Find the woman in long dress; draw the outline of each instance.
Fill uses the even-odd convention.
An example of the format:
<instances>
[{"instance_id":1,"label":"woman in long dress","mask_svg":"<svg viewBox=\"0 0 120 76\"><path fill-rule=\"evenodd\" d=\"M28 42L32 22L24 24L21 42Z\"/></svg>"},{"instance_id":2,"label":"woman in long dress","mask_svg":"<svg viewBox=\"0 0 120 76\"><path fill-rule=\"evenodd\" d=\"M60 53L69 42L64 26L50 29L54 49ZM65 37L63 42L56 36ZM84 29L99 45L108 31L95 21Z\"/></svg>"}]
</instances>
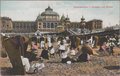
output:
<instances>
[{"instance_id":1,"label":"woman in long dress","mask_svg":"<svg viewBox=\"0 0 120 76\"><path fill-rule=\"evenodd\" d=\"M69 47L67 50L67 51L62 52L61 55L62 60L60 61L63 63L71 64L72 63L72 59L68 56L68 54L70 51Z\"/></svg>"},{"instance_id":2,"label":"woman in long dress","mask_svg":"<svg viewBox=\"0 0 120 76\"><path fill-rule=\"evenodd\" d=\"M53 46L51 46L49 51L50 53L50 57L54 57L55 53L55 50Z\"/></svg>"},{"instance_id":3,"label":"woman in long dress","mask_svg":"<svg viewBox=\"0 0 120 76\"><path fill-rule=\"evenodd\" d=\"M48 61L49 57L49 53L47 48L45 46L45 49L44 47L40 56L41 57L44 59L47 59Z\"/></svg>"},{"instance_id":4,"label":"woman in long dress","mask_svg":"<svg viewBox=\"0 0 120 76\"><path fill-rule=\"evenodd\" d=\"M93 54L93 50L91 46L90 47L88 40L82 47L81 49L82 53L78 58L78 61L85 62L90 60L90 55Z\"/></svg>"}]
</instances>

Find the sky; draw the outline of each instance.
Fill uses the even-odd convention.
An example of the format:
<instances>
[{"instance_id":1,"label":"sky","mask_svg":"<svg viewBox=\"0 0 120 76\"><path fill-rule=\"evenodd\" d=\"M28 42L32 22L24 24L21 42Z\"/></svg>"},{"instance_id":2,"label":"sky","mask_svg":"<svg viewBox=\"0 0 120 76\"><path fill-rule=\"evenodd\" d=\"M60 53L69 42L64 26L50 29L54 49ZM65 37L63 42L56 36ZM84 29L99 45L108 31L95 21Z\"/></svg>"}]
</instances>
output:
<instances>
[{"instance_id":1,"label":"sky","mask_svg":"<svg viewBox=\"0 0 120 76\"><path fill-rule=\"evenodd\" d=\"M53 10L53 11L57 12L60 16L61 17L64 13L64 15L69 17L71 22L80 22L81 17L84 16L86 22L87 21L94 19L98 19L103 20L103 27L107 27L112 26L118 24L120 24L120 1L1 1L0 7L1 11L0 10L1 16L1 17L6 16L6 17L10 17L13 21L35 21L38 15L45 11L45 10L49 5Z\"/></svg>"}]
</instances>

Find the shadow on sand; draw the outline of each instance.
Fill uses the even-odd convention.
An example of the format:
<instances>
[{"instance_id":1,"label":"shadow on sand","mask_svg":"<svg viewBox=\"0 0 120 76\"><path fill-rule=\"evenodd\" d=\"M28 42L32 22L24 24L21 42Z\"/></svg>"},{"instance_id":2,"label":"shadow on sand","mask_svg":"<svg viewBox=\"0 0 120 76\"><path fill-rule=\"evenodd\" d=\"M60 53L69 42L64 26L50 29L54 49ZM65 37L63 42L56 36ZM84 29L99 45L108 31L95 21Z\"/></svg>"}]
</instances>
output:
<instances>
[{"instance_id":1,"label":"shadow on sand","mask_svg":"<svg viewBox=\"0 0 120 76\"><path fill-rule=\"evenodd\" d=\"M17 75L16 72L16 70L10 67L2 67L1 69L0 67L1 76L4 75L2 76L7 75Z\"/></svg>"},{"instance_id":2,"label":"shadow on sand","mask_svg":"<svg viewBox=\"0 0 120 76\"><path fill-rule=\"evenodd\" d=\"M9 67L5 67L3 68L4 67L0 68L1 74L2 75L15 75L13 73L13 69Z\"/></svg>"},{"instance_id":3,"label":"shadow on sand","mask_svg":"<svg viewBox=\"0 0 120 76\"><path fill-rule=\"evenodd\" d=\"M120 70L120 66L106 66L103 68L110 70Z\"/></svg>"}]
</instances>

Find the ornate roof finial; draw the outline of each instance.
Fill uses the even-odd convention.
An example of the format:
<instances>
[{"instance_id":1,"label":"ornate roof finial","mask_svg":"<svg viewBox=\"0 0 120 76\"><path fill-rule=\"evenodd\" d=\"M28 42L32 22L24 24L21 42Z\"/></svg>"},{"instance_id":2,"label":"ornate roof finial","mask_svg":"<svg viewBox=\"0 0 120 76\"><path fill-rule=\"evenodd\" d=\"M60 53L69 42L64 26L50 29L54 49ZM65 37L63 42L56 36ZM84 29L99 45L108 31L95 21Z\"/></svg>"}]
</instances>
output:
<instances>
[{"instance_id":1,"label":"ornate roof finial","mask_svg":"<svg viewBox=\"0 0 120 76\"><path fill-rule=\"evenodd\" d=\"M64 14L62 14L61 19L62 20L66 19L65 18Z\"/></svg>"},{"instance_id":2,"label":"ornate roof finial","mask_svg":"<svg viewBox=\"0 0 120 76\"><path fill-rule=\"evenodd\" d=\"M69 19L68 12L66 18Z\"/></svg>"},{"instance_id":3,"label":"ornate roof finial","mask_svg":"<svg viewBox=\"0 0 120 76\"><path fill-rule=\"evenodd\" d=\"M83 19L83 14L82 17Z\"/></svg>"},{"instance_id":4,"label":"ornate roof finial","mask_svg":"<svg viewBox=\"0 0 120 76\"><path fill-rule=\"evenodd\" d=\"M67 17L68 19L68 15L67 13Z\"/></svg>"},{"instance_id":5,"label":"ornate roof finial","mask_svg":"<svg viewBox=\"0 0 120 76\"><path fill-rule=\"evenodd\" d=\"M47 10L50 11L50 10L53 11L53 10L48 4L48 8L45 9L46 12Z\"/></svg>"},{"instance_id":6,"label":"ornate roof finial","mask_svg":"<svg viewBox=\"0 0 120 76\"><path fill-rule=\"evenodd\" d=\"M50 5L48 3L48 8L50 8Z\"/></svg>"},{"instance_id":7,"label":"ornate roof finial","mask_svg":"<svg viewBox=\"0 0 120 76\"><path fill-rule=\"evenodd\" d=\"M85 20L85 18L83 16L83 14L81 20Z\"/></svg>"},{"instance_id":8,"label":"ornate roof finial","mask_svg":"<svg viewBox=\"0 0 120 76\"><path fill-rule=\"evenodd\" d=\"M62 16L63 17L65 17L63 13Z\"/></svg>"}]
</instances>

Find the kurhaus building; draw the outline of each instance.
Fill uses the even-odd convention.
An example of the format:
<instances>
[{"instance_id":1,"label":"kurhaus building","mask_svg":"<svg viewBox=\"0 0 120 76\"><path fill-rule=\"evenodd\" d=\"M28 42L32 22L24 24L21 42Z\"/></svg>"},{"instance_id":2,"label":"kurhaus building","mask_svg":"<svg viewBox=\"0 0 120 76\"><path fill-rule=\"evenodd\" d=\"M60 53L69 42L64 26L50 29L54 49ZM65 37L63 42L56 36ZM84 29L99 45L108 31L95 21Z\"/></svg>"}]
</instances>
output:
<instances>
[{"instance_id":1,"label":"kurhaus building","mask_svg":"<svg viewBox=\"0 0 120 76\"><path fill-rule=\"evenodd\" d=\"M63 15L60 17L58 13L54 12L52 8L49 5L45 10L45 11L38 15L35 21L12 21L12 19L8 17L2 17L0 18L1 22L1 32L11 32L15 33L13 32L18 33L33 33L37 31L42 32L58 32L57 29L59 26L64 27L64 29L78 28L82 29L85 28L90 30L101 29L102 27L102 20L94 19L86 22L84 17L82 15L81 21L79 22L71 22L68 16L66 17Z\"/></svg>"}]
</instances>

